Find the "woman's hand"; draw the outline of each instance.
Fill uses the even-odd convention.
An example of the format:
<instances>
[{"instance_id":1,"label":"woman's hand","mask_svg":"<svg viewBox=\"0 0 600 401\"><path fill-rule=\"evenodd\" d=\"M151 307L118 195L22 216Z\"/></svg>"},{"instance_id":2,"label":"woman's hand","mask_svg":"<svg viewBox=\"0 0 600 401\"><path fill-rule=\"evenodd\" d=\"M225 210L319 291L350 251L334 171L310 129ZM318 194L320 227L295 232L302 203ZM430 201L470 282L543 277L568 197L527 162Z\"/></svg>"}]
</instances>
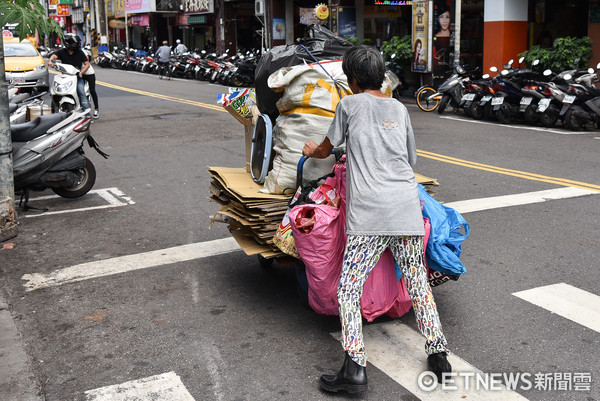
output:
<instances>
[{"instance_id":1,"label":"woman's hand","mask_svg":"<svg viewBox=\"0 0 600 401\"><path fill-rule=\"evenodd\" d=\"M311 157L315 154L314 153L318 146L315 142L311 141L307 141L309 142L306 142L303 148L302 152L304 156Z\"/></svg>"}]
</instances>

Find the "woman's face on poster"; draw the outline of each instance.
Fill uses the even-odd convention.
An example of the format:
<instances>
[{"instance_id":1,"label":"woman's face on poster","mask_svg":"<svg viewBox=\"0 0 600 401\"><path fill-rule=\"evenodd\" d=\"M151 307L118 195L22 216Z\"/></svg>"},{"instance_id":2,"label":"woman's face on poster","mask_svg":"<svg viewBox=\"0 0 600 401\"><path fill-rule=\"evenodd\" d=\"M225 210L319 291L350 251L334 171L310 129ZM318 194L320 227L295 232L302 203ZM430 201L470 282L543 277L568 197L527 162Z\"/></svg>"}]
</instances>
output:
<instances>
[{"instance_id":1,"label":"woman's face on poster","mask_svg":"<svg viewBox=\"0 0 600 401\"><path fill-rule=\"evenodd\" d=\"M447 11L438 16L438 20L440 27L441 30L445 31L449 29L450 25L450 13L451 12Z\"/></svg>"}]
</instances>

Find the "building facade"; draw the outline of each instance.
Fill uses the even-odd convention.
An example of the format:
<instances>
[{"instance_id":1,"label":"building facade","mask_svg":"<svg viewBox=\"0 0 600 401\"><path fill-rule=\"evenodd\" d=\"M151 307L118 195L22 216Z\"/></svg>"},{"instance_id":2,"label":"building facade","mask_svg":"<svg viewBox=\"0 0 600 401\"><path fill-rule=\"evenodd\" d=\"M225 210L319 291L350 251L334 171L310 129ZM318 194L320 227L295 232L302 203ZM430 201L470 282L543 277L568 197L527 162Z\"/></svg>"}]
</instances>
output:
<instances>
[{"instance_id":1,"label":"building facade","mask_svg":"<svg viewBox=\"0 0 600 401\"><path fill-rule=\"evenodd\" d=\"M319 22L341 36L356 38L359 43L366 42L376 46L393 37L411 34L412 24L412 1L406 0L42 0L47 2L49 15L58 20L65 30L80 34L86 43L95 44L92 32L98 32L104 43L131 47L155 49L165 39L172 45L179 38L192 50L210 49L220 53L228 50L232 53L239 49L267 49L273 46L293 43L296 38L301 37L307 24ZM555 38L565 36L590 37L594 43L592 64L600 63L600 0L460 0L460 15L456 15L456 0L433 0L433 23L436 31L440 28L437 16L450 9L452 40L460 40L460 62L487 69L492 65L501 65L521 52L535 45L549 46ZM328 6L328 17L320 22L315 15L315 7L321 4Z\"/></svg>"}]
</instances>

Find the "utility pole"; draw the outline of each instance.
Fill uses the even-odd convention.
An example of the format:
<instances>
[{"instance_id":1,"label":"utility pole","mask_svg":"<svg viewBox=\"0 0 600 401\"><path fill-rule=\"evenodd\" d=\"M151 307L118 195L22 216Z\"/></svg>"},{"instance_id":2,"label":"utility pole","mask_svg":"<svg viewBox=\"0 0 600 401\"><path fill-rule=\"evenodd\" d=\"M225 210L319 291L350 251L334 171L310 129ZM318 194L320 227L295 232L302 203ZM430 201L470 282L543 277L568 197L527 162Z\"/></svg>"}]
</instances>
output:
<instances>
[{"instance_id":1,"label":"utility pole","mask_svg":"<svg viewBox=\"0 0 600 401\"><path fill-rule=\"evenodd\" d=\"M454 37L455 35L454 42L454 65L460 65L460 51L461 17L461 1L457 0L455 6L455 22Z\"/></svg>"},{"instance_id":2,"label":"utility pole","mask_svg":"<svg viewBox=\"0 0 600 401\"><path fill-rule=\"evenodd\" d=\"M12 144L10 132L10 126L8 100L8 86L5 77L5 72L3 40L0 34L0 243L17 235L17 223L16 214L14 208L14 188L13 173Z\"/></svg>"}]
</instances>

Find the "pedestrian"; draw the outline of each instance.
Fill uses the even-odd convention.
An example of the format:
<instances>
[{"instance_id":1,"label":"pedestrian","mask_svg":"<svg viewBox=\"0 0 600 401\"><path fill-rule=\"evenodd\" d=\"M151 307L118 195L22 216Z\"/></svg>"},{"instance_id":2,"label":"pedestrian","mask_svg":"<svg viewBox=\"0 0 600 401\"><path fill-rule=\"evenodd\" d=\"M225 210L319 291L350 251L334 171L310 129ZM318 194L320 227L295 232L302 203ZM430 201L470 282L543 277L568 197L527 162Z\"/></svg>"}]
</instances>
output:
<instances>
[{"instance_id":1,"label":"pedestrian","mask_svg":"<svg viewBox=\"0 0 600 401\"><path fill-rule=\"evenodd\" d=\"M171 49L168 45L168 41L164 40L163 45L158 48L154 56L158 58L157 62L159 69L162 68L169 63L171 54Z\"/></svg>"},{"instance_id":2,"label":"pedestrian","mask_svg":"<svg viewBox=\"0 0 600 401\"><path fill-rule=\"evenodd\" d=\"M77 87L77 91L80 104L83 110L89 110L90 106L85 91L85 83L83 76L90 66L87 55L81 50L81 39L76 34L70 33L66 33L63 37L64 48L57 51L51 56L48 63L50 67L54 67L54 61L58 59L63 63L71 65L80 70L78 74ZM86 116L90 117L89 112Z\"/></svg>"},{"instance_id":3,"label":"pedestrian","mask_svg":"<svg viewBox=\"0 0 600 401\"><path fill-rule=\"evenodd\" d=\"M94 103L95 110L94 108L93 118L96 119L99 117L99 106L98 97L96 91L96 80L95 71L93 67L92 67L90 62L90 65L83 75L83 79L88 83L90 94ZM89 57L88 60L89 62Z\"/></svg>"},{"instance_id":4,"label":"pedestrian","mask_svg":"<svg viewBox=\"0 0 600 401\"><path fill-rule=\"evenodd\" d=\"M188 51L187 47L182 43L180 39L177 39L176 42L176 46L174 50L175 54L180 55L181 55Z\"/></svg>"},{"instance_id":5,"label":"pedestrian","mask_svg":"<svg viewBox=\"0 0 600 401\"><path fill-rule=\"evenodd\" d=\"M384 79L385 65L381 54L373 47L361 45L348 50L343 59L342 67L353 95L345 97L338 103L333 121L322 143L308 142L304 145L303 154L309 157L324 158L330 155L332 148L346 142L347 160L347 198L346 225L347 239L337 293L345 358L342 369L335 375L321 375L320 384L325 391L339 391L358 392L367 390L366 356L362 335L362 319L360 304L364 283L383 252L389 247L402 272L420 330L426 338L425 350L429 369L441 380L442 372L451 372L451 366L447 360L447 342L443 333L437 309L428 281L424 259L423 237L425 233L417 185L412 167L416 161L416 148L413 131L406 107L395 99L383 95L380 90Z\"/></svg>"}]
</instances>

